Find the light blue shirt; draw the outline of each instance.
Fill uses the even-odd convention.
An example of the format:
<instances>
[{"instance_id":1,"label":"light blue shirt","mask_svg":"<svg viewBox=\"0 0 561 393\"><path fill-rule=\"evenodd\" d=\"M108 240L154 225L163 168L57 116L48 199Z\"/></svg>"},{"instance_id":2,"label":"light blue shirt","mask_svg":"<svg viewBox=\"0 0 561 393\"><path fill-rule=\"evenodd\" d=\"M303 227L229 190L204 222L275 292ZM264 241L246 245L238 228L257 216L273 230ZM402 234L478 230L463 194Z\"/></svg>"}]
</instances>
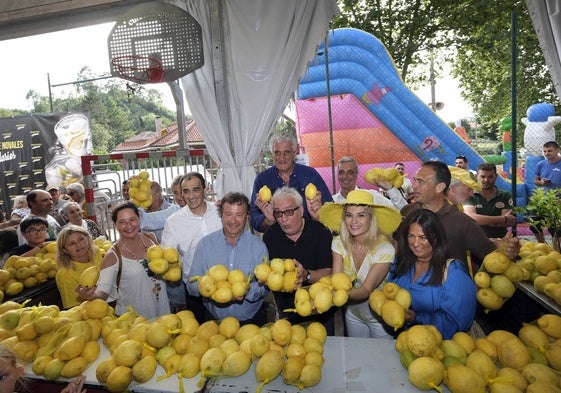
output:
<instances>
[{"instance_id":1,"label":"light blue shirt","mask_svg":"<svg viewBox=\"0 0 561 393\"><path fill-rule=\"evenodd\" d=\"M154 212L147 212L143 209L139 209L140 217L140 226L142 232L154 232L161 243L161 236L167 219L174 213L180 210L182 208L176 204L171 204L168 202L163 202L161 210Z\"/></svg>"},{"instance_id":2,"label":"light blue shirt","mask_svg":"<svg viewBox=\"0 0 561 393\"><path fill-rule=\"evenodd\" d=\"M222 228L202 238L196 247L189 277L204 275L210 267L216 264L223 264L230 270L237 269L242 270L246 275L253 274L254 267L262 262L264 258L268 258L267 248L262 240L246 231L242 233L235 246L230 245L226 240ZM258 312L268 291L266 287L260 284L254 279L251 283L242 303L233 302L226 304L219 304L208 298L203 298L203 303L215 319L220 320L230 315L241 321L249 320ZM188 292L194 296L199 296L198 284L196 280L187 283Z\"/></svg>"}]
</instances>

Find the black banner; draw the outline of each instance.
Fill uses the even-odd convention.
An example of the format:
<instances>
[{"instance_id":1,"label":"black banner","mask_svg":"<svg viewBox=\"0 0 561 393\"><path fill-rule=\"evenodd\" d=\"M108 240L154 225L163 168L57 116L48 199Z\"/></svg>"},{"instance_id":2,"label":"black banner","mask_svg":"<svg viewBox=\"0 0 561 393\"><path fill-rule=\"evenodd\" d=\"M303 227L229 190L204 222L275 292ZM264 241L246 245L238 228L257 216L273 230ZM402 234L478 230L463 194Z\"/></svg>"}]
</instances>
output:
<instances>
[{"instance_id":1,"label":"black banner","mask_svg":"<svg viewBox=\"0 0 561 393\"><path fill-rule=\"evenodd\" d=\"M89 112L83 113L72 112L29 115L9 118L0 118L0 200L0 210L9 218L11 211L13 198L34 189L46 187L47 183L59 186L82 180L80 156L92 152L91 134L89 126Z\"/></svg>"}]
</instances>

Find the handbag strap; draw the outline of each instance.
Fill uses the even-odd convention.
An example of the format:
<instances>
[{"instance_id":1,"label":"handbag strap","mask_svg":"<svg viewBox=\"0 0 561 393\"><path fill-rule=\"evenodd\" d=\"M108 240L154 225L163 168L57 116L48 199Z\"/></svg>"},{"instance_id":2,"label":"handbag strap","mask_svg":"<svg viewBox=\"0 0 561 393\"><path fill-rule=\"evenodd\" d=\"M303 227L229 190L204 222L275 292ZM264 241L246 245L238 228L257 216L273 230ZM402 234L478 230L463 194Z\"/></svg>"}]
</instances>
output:
<instances>
[{"instance_id":1,"label":"handbag strap","mask_svg":"<svg viewBox=\"0 0 561 393\"><path fill-rule=\"evenodd\" d=\"M122 258L120 250L118 246L116 245L115 244L114 250L117 257L118 263L119 264L118 269L116 281L116 286L118 292L119 289L120 282L122 270Z\"/></svg>"}]
</instances>

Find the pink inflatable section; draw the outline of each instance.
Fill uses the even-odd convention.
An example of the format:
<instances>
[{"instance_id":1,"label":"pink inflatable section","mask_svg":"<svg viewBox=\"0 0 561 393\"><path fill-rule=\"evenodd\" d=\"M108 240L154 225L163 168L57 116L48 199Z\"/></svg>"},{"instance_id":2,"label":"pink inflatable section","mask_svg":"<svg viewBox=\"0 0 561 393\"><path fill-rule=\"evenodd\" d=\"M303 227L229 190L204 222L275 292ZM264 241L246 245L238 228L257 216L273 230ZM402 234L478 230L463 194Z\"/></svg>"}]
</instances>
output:
<instances>
[{"instance_id":1,"label":"pink inflatable section","mask_svg":"<svg viewBox=\"0 0 561 393\"><path fill-rule=\"evenodd\" d=\"M357 183L361 188L373 188L362 179L364 172L373 167L391 167L397 162L403 162L406 168L406 172L412 175L418 168L420 164L419 158L405 145L371 112L353 94L344 94L331 97L331 104L334 153L334 166L342 156L353 156L359 164L359 177ZM327 96L296 101L296 118L299 142L301 148L309 156L309 165L317 169L331 189L333 184L332 177L331 144L329 130ZM338 185L335 172L335 185Z\"/></svg>"}]
</instances>

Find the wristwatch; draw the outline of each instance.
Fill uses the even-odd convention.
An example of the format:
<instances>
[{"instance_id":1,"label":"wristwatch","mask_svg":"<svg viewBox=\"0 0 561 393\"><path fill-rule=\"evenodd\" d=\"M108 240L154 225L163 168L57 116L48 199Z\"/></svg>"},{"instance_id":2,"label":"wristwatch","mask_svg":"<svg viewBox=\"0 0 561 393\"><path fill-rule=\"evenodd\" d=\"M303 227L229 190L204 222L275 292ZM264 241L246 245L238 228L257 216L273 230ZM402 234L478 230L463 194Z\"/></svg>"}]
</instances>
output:
<instances>
[{"instance_id":1,"label":"wristwatch","mask_svg":"<svg viewBox=\"0 0 561 393\"><path fill-rule=\"evenodd\" d=\"M306 271L305 282L309 282L311 279L311 274L307 269Z\"/></svg>"}]
</instances>

